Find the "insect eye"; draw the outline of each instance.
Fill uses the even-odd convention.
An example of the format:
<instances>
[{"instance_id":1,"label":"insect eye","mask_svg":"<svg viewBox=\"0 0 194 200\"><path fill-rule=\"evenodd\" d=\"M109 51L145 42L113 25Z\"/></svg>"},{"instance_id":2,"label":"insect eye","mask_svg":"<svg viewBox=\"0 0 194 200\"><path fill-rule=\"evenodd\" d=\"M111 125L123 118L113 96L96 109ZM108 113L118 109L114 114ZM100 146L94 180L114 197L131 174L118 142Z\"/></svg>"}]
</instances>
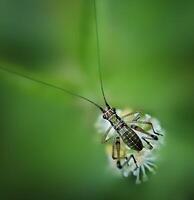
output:
<instances>
[{"instance_id":1,"label":"insect eye","mask_svg":"<svg viewBox=\"0 0 194 200\"><path fill-rule=\"evenodd\" d=\"M114 108L112 108L113 112L116 112L116 109Z\"/></svg>"}]
</instances>

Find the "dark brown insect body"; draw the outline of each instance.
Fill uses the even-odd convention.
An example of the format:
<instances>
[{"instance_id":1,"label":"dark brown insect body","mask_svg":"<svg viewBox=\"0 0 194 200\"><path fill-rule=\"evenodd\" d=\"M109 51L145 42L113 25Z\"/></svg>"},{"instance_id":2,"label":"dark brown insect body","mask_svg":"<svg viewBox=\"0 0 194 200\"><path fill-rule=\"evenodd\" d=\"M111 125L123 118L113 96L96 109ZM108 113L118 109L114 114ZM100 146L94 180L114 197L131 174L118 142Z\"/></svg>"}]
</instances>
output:
<instances>
[{"instance_id":1,"label":"dark brown insect body","mask_svg":"<svg viewBox=\"0 0 194 200\"><path fill-rule=\"evenodd\" d=\"M137 151L141 151L143 149L143 145L141 140L135 132L135 131L130 128L122 119L122 118L119 117L114 108L108 108L103 114L103 118L109 121L111 125L119 135L125 144L130 148Z\"/></svg>"}]
</instances>

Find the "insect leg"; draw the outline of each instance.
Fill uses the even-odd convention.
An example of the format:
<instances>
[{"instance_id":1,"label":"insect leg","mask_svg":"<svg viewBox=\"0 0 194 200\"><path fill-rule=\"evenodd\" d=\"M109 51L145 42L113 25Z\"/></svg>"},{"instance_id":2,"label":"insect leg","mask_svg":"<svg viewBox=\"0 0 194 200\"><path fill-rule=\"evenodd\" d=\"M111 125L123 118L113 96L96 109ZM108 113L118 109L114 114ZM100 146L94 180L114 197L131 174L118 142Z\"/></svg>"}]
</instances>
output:
<instances>
[{"instance_id":1,"label":"insect leg","mask_svg":"<svg viewBox=\"0 0 194 200\"><path fill-rule=\"evenodd\" d=\"M140 127L135 125L132 125L130 126L132 129L145 134L150 136L151 137L146 137L142 136L141 138L144 140L149 147L149 149L153 149L153 146L149 143L151 142L147 141L147 139L150 140L158 140L158 137L157 136L150 133L146 131Z\"/></svg>"},{"instance_id":2,"label":"insect leg","mask_svg":"<svg viewBox=\"0 0 194 200\"><path fill-rule=\"evenodd\" d=\"M147 144L148 145L150 150L154 148L153 147L150 143L150 142L145 139L153 139L151 138L145 137L141 137Z\"/></svg>"},{"instance_id":3,"label":"insect leg","mask_svg":"<svg viewBox=\"0 0 194 200\"><path fill-rule=\"evenodd\" d=\"M133 159L134 163L136 166L135 170L139 168L137 164L137 162L133 154L131 154L127 159L126 157L126 161L123 163L122 168L127 164L128 164L131 159Z\"/></svg>"},{"instance_id":4,"label":"insect leg","mask_svg":"<svg viewBox=\"0 0 194 200\"><path fill-rule=\"evenodd\" d=\"M116 138L113 144L112 149L112 158L113 160L117 160L116 165L117 163L117 168L121 169L123 168L123 164L121 164L121 159L125 159L128 160L129 163L129 161L127 157L126 156L125 151L122 156L121 154L121 148L120 137L116 137Z\"/></svg>"},{"instance_id":5,"label":"insect leg","mask_svg":"<svg viewBox=\"0 0 194 200\"><path fill-rule=\"evenodd\" d=\"M154 140L158 140L158 137L157 136L146 131L142 128L136 125L133 124L129 127L134 130L145 134L150 136L151 137L146 139Z\"/></svg>"},{"instance_id":6,"label":"insect leg","mask_svg":"<svg viewBox=\"0 0 194 200\"><path fill-rule=\"evenodd\" d=\"M120 137L116 137L116 138L112 146L112 158L113 160L117 160L117 166L120 170L122 167L120 160L121 159L120 154ZM116 156L115 154L116 152Z\"/></svg>"},{"instance_id":7,"label":"insect leg","mask_svg":"<svg viewBox=\"0 0 194 200\"><path fill-rule=\"evenodd\" d=\"M138 167L137 162L133 154L132 153L129 157L123 156L120 155L120 137L117 137L114 143L113 142L112 151L112 156L113 160L117 160L117 166L120 170L121 169L126 165L128 164L131 159L133 159L134 162L136 166L135 171ZM124 157L126 160L122 165L120 159L123 159ZM116 156L115 154L116 152Z\"/></svg>"},{"instance_id":8,"label":"insect leg","mask_svg":"<svg viewBox=\"0 0 194 200\"><path fill-rule=\"evenodd\" d=\"M164 135L157 133L159 132L156 132L152 123L151 122L143 121L137 121L142 117L140 116L144 114L140 111L136 111L138 112L132 112L127 114L123 116L122 115L122 119L123 119L129 116L137 114L137 116L133 118L131 122L133 123L146 124L151 126L152 130L154 133L154 134L162 136Z\"/></svg>"},{"instance_id":9,"label":"insect leg","mask_svg":"<svg viewBox=\"0 0 194 200\"><path fill-rule=\"evenodd\" d=\"M108 135L110 132L112 128L112 126L110 126L107 130L102 138L101 144L102 143L103 144L110 140L111 138L111 137L107 139Z\"/></svg>"},{"instance_id":10,"label":"insect leg","mask_svg":"<svg viewBox=\"0 0 194 200\"><path fill-rule=\"evenodd\" d=\"M112 156L113 160L120 158L120 138L118 137L117 136L112 146ZM115 154L116 152L116 156Z\"/></svg>"},{"instance_id":11,"label":"insect leg","mask_svg":"<svg viewBox=\"0 0 194 200\"><path fill-rule=\"evenodd\" d=\"M133 117L135 118L131 120L133 121L137 121L139 118L140 120L140 118L142 114L142 112L138 111L134 111L136 112L133 112L126 114L121 117L123 119L132 115L138 114L136 115L138 116Z\"/></svg>"},{"instance_id":12,"label":"insect leg","mask_svg":"<svg viewBox=\"0 0 194 200\"><path fill-rule=\"evenodd\" d=\"M145 124L150 125L154 134L162 136L164 135L160 134L157 132L155 130L152 123L151 122L143 121L135 121L137 122L132 122L134 123Z\"/></svg>"}]
</instances>

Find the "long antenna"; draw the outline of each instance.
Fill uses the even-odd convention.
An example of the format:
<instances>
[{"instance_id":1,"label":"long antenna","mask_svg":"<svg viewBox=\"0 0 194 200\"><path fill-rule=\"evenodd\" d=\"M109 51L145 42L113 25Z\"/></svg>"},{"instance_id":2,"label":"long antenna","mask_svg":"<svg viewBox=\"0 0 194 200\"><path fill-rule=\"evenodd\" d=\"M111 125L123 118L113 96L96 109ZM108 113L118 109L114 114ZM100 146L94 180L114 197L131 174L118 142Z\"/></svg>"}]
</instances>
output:
<instances>
[{"instance_id":1,"label":"long antenna","mask_svg":"<svg viewBox=\"0 0 194 200\"><path fill-rule=\"evenodd\" d=\"M101 65L100 50L99 39L98 26L97 11L96 4L96 0L94 0L94 9L95 25L96 37L97 49L98 65L98 69L100 81L101 90L104 100L105 103L107 107L110 107L106 99L104 91L102 77L101 69Z\"/></svg>"},{"instance_id":2,"label":"long antenna","mask_svg":"<svg viewBox=\"0 0 194 200\"><path fill-rule=\"evenodd\" d=\"M15 71L11 69L10 69L0 66L0 69L9 73L16 75L20 77L22 77L26 79L31 80L31 81L39 83L48 87L50 87L61 91L69 94L78 98L80 98L86 101L91 103L97 107L98 107L103 113L104 109L96 103L87 98L77 94L65 89L58 86L54 85L50 83L45 82L29 76L23 74L19 72Z\"/></svg>"}]
</instances>

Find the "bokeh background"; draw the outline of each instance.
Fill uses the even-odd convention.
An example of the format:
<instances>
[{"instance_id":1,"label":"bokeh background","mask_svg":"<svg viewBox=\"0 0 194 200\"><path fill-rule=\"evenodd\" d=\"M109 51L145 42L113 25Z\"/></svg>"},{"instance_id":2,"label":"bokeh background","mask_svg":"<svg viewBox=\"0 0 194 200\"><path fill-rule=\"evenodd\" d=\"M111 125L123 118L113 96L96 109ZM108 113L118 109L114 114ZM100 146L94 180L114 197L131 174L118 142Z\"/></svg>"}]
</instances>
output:
<instances>
[{"instance_id":1,"label":"bokeh background","mask_svg":"<svg viewBox=\"0 0 194 200\"><path fill-rule=\"evenodd\" d=\"M157 175L150 177L149 181L140 185L135 185L133 179L125 179L121 177L116 177L108 169L108 164L104 149L94 125L99 112L96 108L86 102L67 95L53 89L0 70L0 170L1 200L32 199L127 199L193 199L194 173L193 145L194 135L193 125L194 107L194 17L194 1L154 0L142 1L130 0L97 0L97 6L100 43L100 50L102 61L102 71L106 94L110 103L118 108L130 107L140 109L160 119L162 125L166 132L166 143L159 156ZM97 66L96 41L93 4L92 0L0 0L0 65L16 71L63 87L92 99L101 104L103 103L100 91Z\"/></svg>"}]
</instances>

